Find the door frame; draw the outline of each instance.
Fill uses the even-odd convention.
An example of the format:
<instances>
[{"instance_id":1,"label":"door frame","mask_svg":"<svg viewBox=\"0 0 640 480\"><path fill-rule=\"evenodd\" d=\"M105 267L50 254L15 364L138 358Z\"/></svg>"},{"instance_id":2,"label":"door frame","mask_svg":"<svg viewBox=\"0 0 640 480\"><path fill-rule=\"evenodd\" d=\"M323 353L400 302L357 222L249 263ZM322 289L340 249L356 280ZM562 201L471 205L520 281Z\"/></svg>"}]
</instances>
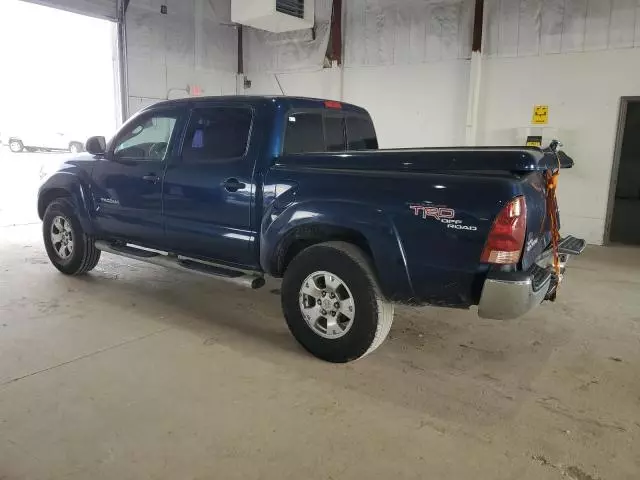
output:
<instances>
[{"instance_id":1,"label":"door frame","mask_svg":"<svg viewBox=\"0 0 640 480\"><path fill-rule=\"evenodd\" d=\"M609 191L606 214L603 243L607 245L611 244L610 236L615 204L615 196L617 187L620 163L628 110L629 103L640 103L640 96L622 96L620 102L613 159L613 163L611 171Z\"/></svg>"},{"instance_id":2,"label":"door frame","mask_svg":"<svg viewBox=\"0 0 640 480\"><path fill-rule=\"evenodd\" d=\"M130 116L129 105L128 70L127 43L126 15L130 0L116 0L116 6L117 12L115 26L115 32L113 46L116 58L114 62L114 77L116 100L116 108L117 128L121 127L127 120Z\"/></svg>"}]
</instances>

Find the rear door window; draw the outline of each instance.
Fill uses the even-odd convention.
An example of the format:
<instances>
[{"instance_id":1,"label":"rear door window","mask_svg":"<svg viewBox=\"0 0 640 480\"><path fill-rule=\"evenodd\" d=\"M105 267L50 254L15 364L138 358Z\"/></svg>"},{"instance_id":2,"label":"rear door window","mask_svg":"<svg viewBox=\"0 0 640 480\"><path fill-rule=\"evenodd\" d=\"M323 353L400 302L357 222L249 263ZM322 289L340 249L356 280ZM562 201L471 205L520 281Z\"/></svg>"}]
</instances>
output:
<instances>
[{"instance_id":1,"label":"rear door window","mask_svg":"<svg viewBox=\"0 0 640 480\"><path fill-rule=\"evenodd\" d=\"M373 123L369 117L361 115L348 115L346 121L348 145L348 150L374 150L378 149L378 143Z\"/></svg>"},{"instance_id":2,"label":"rear door window","mask_svg":"<svg viewBox=\"0 0 640 480\"><path fill-rule=\"evenodd\" d=\"M311 152L325 152L323 129L323 120L322 111L317 112L302 112L292 113L287 116L283 153L286 154L295 154Z\"/></svg>"},{"instance_id":3,"label":"rear door window","mask_svg":"<svg viewBox=\"0 0 640 480\"><path fill-rule=\"evenodd\" d=\"M187 132L183 148L183 162L188 163L215 162L223 161L244 156L247 150L251 128L253 115L251 109L244 107L235 107L218 106L206 108L200 108L194 111Z\"/></svg>"},{"instance_id":4,"label":"rear door window","mask_svg":"<svg viewBox=\"0 0 640 480\"><path fill-rule=\"evenodd\" d=\"M324 125L325 147L327 152L341 152L346 150L345 129L344 115L325 115L324 120Z\"/></svg>"}]
</instances>

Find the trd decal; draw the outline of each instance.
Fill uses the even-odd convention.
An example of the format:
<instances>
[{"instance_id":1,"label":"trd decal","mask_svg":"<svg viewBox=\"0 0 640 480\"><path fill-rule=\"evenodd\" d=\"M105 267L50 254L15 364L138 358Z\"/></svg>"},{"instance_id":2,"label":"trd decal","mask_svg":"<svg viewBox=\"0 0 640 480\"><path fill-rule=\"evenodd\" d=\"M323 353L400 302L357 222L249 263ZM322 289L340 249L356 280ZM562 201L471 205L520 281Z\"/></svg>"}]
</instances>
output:
<instances>
[{"instance_id":1,"label":"trd decal","mask_svg":"<svg viewBox=\"0 0 640 480\"><path fill-rule=\"evenodd\" d=\"M421 216L425 219L428 217L432 217L438 220L445 219L451 219L455 218L455 210L448 208L430 207L415 205L410 206L416 216Z\"/></svg>"},{"instance_id":2,"label":"trd decal","mask_svg":"<svg viewBox=\"0 0 640 480\"><path fill-rule=\"evenodd\" d=\"M462 220L455 220L456 215L455 210L445 207L437 207L417 205L410 205L409 208L413 211L414 215L422 217L423 219L432 218L442 223L447 225L447 228L451 229L473 231L479 230L476 226L464 225Z\"/></svg>"}]
</instances>

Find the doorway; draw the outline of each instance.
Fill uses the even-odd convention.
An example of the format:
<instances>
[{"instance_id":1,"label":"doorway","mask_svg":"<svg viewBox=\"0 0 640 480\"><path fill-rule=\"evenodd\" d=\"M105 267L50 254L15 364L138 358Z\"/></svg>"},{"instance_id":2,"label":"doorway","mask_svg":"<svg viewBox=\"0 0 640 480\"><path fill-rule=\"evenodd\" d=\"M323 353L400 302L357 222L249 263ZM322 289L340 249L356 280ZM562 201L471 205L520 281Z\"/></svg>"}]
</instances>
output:
<instances>
[{"instance_id":1,"label":"doorway","mask_svg":"<svg viewBox=\"0 0 640 480\"><path fill-rule=\"evenodd\" d=\"M3 53L3 65L0 77L0 227L39 222L33 203L42 178L56 171L64 161L82 153L87 137L94 135L110 136L117 128L118 100L116 94L116 74L114 67L117 52L114 48L116 23L106 19L92 17L45 6L16 0L0 0L0 46Z\"/></svg>"},{"instance_id":2,"label":"doorway","mask_svg":"<svg viewBox=\"0 0 640 480\"><path fill-rule=\"evenodd\" d=\"M614 166L614 175L612 179L612 194L610 200L610 217L609 242L630 245L640 245L640 98L622 98L616 152L617 173Z\"/></svg>"}]
</instances>

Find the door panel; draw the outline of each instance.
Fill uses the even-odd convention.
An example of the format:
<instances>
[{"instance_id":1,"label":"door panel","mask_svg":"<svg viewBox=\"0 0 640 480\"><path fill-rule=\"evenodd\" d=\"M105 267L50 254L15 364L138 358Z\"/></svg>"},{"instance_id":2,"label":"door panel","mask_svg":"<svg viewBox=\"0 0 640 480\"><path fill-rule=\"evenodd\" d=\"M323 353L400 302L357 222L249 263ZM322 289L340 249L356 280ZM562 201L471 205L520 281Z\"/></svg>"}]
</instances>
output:
<instances>
[{"instance_id":1,"label":"door panel","mask_svg":"<svg viewBox=\"0 0 640 480\"><path fill-rule=\"evenodd\" d=\"M158 245L163 243L162 196L162 185L161 180L165 165L160 161L133 161L123 162L111 160L103 160L96 165L93 173L95 206L97 206L96 219L98 226L102 232L134 241L151 243ZM151 178L158 178L154 182Z\"/></svg>"},{"instance_id":2,"label":"door panel","mask_svg":"<svg viewBox=\"0 0 640 480\"><path fill-rule=\"evenodd\" d=\"M169 111L150 111L136 117L125 126L114 140L105 159L97 163L92 173L94 202L96 206L96 221L99 229L106 235L161 248L165 245L164 225L162 213L162 182L167 162L173 153L174 139L179 136L181 112L173 109Z\"/></svg>"},{"instance_id":3,"label":"door panel","mask_svg":"<svg viewBox=\"0 0 640 480\"><path fill-rule=\"evenodd\" d=\"M254 161L248 147L253 114L249 107L215 105L194 109L186 134L180 163L169 166L165 175L163 201L167 239L174 250L185 254L203 257L232 265L245 266L255 266L259 263L254 251L256 235L251 226L251 211L254 197L253 174Z\"/></svg>"}]
</instances>

